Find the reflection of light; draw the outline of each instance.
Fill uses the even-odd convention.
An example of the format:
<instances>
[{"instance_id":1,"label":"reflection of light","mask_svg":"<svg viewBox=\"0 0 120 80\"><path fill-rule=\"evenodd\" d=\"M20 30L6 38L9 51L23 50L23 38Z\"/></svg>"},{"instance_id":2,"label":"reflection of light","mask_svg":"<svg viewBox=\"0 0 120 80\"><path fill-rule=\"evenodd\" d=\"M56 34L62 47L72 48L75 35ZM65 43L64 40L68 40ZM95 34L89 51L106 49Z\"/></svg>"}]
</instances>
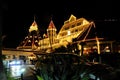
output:
<instances>
[{"instance_id":1,"label":"reflection of light","mask_svg":"<svg viewBox=\"0 0 120 80\"><path fill-rule=\"evenodd\" d=\"M25 70L25 68L22 68L21 71L22 74Z\"/></svg>"},{"instance_id":2,"label":"reflection of light","mask_svg":"<svg viewBox=\"0 0 120 80\"><path fill-rule=\"evenodd\" d=\"M15 61L13 61L9 63L10 65L15 64Z\"/></svg>"},{"instance_id":3,"label":"reflection of light","mask_svg":"<svg viewBox=\"0 0 120 80\"><path fill-rule=\"evenodd\" d=\"M10 61L9 63L11 66L14 65L20 65L24 62L21 60L12 60L14 61Z\"/></svg>"},{"instance_id":4,"label":"reflection of light","mask_svg":"<svg viewBox=\"0 0 120 80\"><path fill-rule=\"evenodd\" d=\"M89 74L90 78L95 80L96 78L96 76L92 74ZM97 78L97 80L100 80L100 78Z\"/></svg>"},{"instance_id":5,"label":"reflection of light","mask_svg":"<svg viewBox=\"0 0 120 80\"><path fill-rule=\"evenodd\" d=\"M17 61L16 64L20 64L20 61Z\"/></svg>"},{"instance_id":6,"label":"reflection of light","mask_svg":"<svg viewBox=\"0 0 120 80\"><path fill-rule=\"evenodd\" d=\"M22 67L24 66L19 65L15 65L10 67L11 71L11 75L12 77L16 77L21 76L21 75L25 70L26 69Z\"/></svg>"},{"instance_id":7,"label":"reflection of light","mask_svg":"<svg viewBox=\"0 0 120 80\"><path fill-rule=\"evenodd\" d=\"M87 75L91 78L89 79L95 80L95 79L97 80L101 80L100 79L98 76L97 79L96 79L96 76L92 74ZM86 77L86 72L84 72L80 75L81 77L82 78Z\"/></svg>"}]
</instances>

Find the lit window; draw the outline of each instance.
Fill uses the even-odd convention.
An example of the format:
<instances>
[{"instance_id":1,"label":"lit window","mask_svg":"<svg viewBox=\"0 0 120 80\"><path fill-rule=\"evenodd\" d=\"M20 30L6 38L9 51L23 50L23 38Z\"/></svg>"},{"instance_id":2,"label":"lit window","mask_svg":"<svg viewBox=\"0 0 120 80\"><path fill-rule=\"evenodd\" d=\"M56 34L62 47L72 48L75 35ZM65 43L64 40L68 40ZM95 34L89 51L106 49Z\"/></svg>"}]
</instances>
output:
<instances>
[{"instance_id":1,"label":"lit window","mask_svg":"<svg viewBox=\"0 0 120 80\"><path fill-rule=\"evenodd\" d=\"M71 34L69 30L68 33L69 36Z\"/></svg>"}]
</instances>

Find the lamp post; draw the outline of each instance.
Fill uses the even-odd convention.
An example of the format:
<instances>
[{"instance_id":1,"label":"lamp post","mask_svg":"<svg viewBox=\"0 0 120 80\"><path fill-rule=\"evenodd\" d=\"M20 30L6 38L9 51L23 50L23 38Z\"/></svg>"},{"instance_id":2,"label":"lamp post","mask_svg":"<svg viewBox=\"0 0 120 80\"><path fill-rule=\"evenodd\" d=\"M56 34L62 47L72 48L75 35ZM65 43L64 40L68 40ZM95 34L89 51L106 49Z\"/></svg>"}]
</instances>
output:
<instances>
[{"instance_id":1,"label":"lamp post","mask_svg":"<svg viewBox=\"0 0 120 80\"><path fill-rule=\"evenodd\" d=\"M100 52L100 43L98 37L96 36L97 47L98 57L99 55L98 59L99 57L99 63L101 63L101 59Z\"/></svg>"}]
</instances>

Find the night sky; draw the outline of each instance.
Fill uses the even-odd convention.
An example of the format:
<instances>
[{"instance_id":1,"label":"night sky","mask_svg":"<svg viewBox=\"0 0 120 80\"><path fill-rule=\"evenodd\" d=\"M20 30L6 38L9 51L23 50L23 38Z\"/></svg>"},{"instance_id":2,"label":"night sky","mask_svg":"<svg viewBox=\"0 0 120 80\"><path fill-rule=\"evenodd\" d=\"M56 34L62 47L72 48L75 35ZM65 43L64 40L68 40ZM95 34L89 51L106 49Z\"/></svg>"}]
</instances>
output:
<instances>
[{"instance_id":1,"label":"night sky","mask_svg":"<svg viewBox=\"0 0 120 80\"><path fill-rule=\"evenodd\" d=\"M103 37L110 39L114 39L116 40L120 39L120 35L119 26L120 28L119 6L116 1L118 1L119 0L114 1L116 0L62 0L44 0L41 2L40 2L41 0L35 0L31 1L31 0L24 1L20 0L17 0L13 2L6 2L8 9L5 12L4 10L3 19L2 35L5 36L6 36L3 41L3 46L7 48L16 48L25 37L26 36L28 35L28 30L34 19L34 15L36 17L36 21L39 27L40 33L45 33L51 19L52 19L58 31L62 26L65 20L68 20L71 14L72 14L78 18L84 17L85 18L88 20L96 22L95 23L98 36Z\"/></svg>"}]
</instances>

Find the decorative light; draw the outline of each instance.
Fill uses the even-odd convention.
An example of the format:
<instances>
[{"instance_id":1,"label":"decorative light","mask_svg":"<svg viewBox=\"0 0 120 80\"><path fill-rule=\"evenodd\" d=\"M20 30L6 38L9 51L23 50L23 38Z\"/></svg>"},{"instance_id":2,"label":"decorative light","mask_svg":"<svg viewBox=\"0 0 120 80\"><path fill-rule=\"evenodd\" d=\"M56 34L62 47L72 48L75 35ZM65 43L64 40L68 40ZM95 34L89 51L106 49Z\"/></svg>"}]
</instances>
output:
<instances>
[{"instance_id":1,"label":"decorative light","mask_svg":"<svg viewBox=\"0 0 120 80\"><path fill-rule=\"evenodd\" d=\"M70 33L72 32L68 31L68 35L72 34Z\"/></svg>"}]
</instances>

